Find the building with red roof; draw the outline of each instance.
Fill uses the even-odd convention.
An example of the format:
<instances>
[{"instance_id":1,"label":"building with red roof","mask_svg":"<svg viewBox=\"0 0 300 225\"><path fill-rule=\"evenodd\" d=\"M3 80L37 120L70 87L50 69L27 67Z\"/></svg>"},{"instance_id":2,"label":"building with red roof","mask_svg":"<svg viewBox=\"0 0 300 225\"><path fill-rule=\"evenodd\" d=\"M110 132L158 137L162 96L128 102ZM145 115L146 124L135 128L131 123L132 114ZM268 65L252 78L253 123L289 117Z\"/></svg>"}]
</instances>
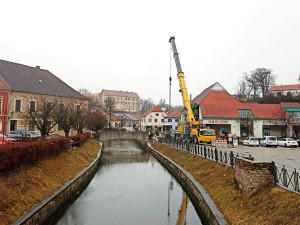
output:
<instances>
[{"instance_id":1,"label":"building with red roof","mask_svg":"<svg viewBox=\"0 0 300 225\"><path fill-rule=\"evenodd\" d=\"M283 95L289 95L296 96L300 96L300 76L299 76L297 84L285 85L279 85L273 86L267 91L270 93L277 95L279 93L281 93Z\"/></svg>"},{"instance_id":2,"label":"building with red roof","mask_svg":"<svg viewBox=\"0 0 300 225\"><path fill-rule=\"evenodd\" d=\"M178 126L178 122L180 121L181 115L181 111L177 110L173 111L172 113L172 111L168 111L168 113L164 118L163 128L165 128L162 130L166 131L170 131L171 129L176 130Z\"/></svg>"},{"instance_id":3,"label":"building with red roof","mask_svg":"<svg viewBox=\"0 0 300 225\"><path fill-rule=\"evenodd\" d=\"M224 87L217 82L206 89L193 99L191 103L196 120L201 120L205 126L215 129L217 136L225 136L229 133L235 134L241 137L251 136L262 137L268 135L272 135L280 137L285 135L284 129L288 119L288 115L280 104L270 104L244 103L240 102L229 94Z\"/></svg>"},{"instance_id":4,"label":"building with red roof","mask_svg":"<svg viewBox=\"0 0 300 225\"><path fill-rule=\"evenodd\" d=\"M141 130L144 131L150 130L153 131L161 130L163 125L164 119L164 117L166 114L161 108L157 107L153 107L144 113L141 117Z\"/></svg>"},{"instance_id":5,"label":"building with red roof","mask_svg":"<svg viewBox=\"0 0 300 225\"><path fill-rule=\"evenodd\" d=\"M104 105L105 104L105 100L109 98L114 99L115 106L114 110L116 111L123 112L132 113L141 111L140 110L140 98L137 93L133 92L123 91L109 90L103 89L96 99L98 99L100 104Z\"/></svg>"}]
</instances>

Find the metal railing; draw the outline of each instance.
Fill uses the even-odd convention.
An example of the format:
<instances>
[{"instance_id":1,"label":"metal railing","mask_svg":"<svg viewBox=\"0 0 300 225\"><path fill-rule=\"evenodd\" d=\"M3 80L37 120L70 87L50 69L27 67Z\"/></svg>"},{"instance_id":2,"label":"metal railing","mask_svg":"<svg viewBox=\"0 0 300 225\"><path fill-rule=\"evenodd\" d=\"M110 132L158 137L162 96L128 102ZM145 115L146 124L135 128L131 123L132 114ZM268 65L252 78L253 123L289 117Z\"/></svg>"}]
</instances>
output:
<instances>
[{"instance_id":1,"label":"metal railing","mask_svg":"<svg viewBox=\"0 0 300 225\"><path fill-rule=\"evenodd\" d=\"M173 140L164 138L160 138L158 142L164 143L181 150L190 152L191 153L204 158L209 159L218 163L233 167L235 166L235 162L234 157L239 157L254 158L249 154L243 154L232 151L221 150L210 146L205 145L201 145L180 140ZM274 183L279 186L286 189L300 194L300 176L299 169L290 167L279 163L272 162L272 174L274 177Z\"/></svg>"},{"instance_id":2,"label":"metal railing","mask_svg":"<svg viewBox=\"0 0 300 225\"><path fill-rule=\"evenodd\" d=\"M300 194L300 187L299 183L300 177L299 173L297 170L297 168L293 168L279 163L274 163L276 162L272 161L272 167L274 179L274 183L277 184L277 185Z\"/></svg>"},{"instance_id":3,"label":"metal railing","mask_svg":"<svg viewBox=\"0 0 300 225\"><path fill-rule=\"evenodd\" d=\"M194 143L190 143L185 141L179 140L173 140L165 138L161 138L160 137L159 142L164 143L178 149L190 152L191 153L204 158L229 166L234 167L235 163L234 157L251 157L251 155L249 154L243 154L231 151L221 150L219 150L210 146L205 145L207 144L202 145Z\"/></svg>"}]
</instances>

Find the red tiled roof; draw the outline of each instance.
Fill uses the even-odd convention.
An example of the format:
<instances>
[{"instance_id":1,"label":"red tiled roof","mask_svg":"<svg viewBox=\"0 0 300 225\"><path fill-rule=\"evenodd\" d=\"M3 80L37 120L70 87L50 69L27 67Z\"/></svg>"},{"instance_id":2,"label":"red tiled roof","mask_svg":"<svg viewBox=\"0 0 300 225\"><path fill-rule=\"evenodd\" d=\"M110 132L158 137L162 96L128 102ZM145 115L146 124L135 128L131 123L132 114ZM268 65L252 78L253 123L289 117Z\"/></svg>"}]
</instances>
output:
<instances>
[{"instance_id":1,"label":"red tiled roof","mask_svg":"<svg viewBox=\"0 0 300 225\"><path fill-rule=\"evenodd\" d=\"M296 102L281 102L281 106L284 108L300 108L300 103Z\"/></svg>"},{"instance_id":2,"label":"red tiled roof","mask_svg":"<svg viewBox=\"0 0 300 225\"><path fill-rule=\"evenodd\" d=\"M108 118L108 114L104 112L101 108L97 107L93 107L93 109L92 110L97 112L101 114L102 115L103 115Z\"/></svg>"},{"instance_id":3,"label":"red tiled roof","mask_svg":"<svg viewBox=\"0 0 300 225\"><path fill-rule=\"evenodd\" d=\"M292 90L296 90L300 89L300 84L294 84L290 85L282 85L274 86L269 89L269 91L283 91Z\"/></svg>"},{"instance_id":4,"label":"red tiled roof","mask_svg":"<svg viewBox=\"0 0 300 225\"><path fill-rule=\"evenodd\" d=\"M241 103L226 92L222 91L223 92L217 91L211 91L201 103L201 109L203 117L207 117L230 118L239 118L238 109L251 109L253 114L254 118L270 119L287 118L287 115L283 109L280 104L269 104L247 103Z\"/></svg>"},{"instance_id":5,"label":"red tiled roof","mask_svg":"<svg viewBox=\"0 0 300 225\"><path fill-rule=\"evenodd\" d=\"M88 98L93 98L96 96L94 94L90 93L82 93L82 95Z\"/></svg>"},{"instance_id":6,"label":"red tiled roof","mask_svg":"<svg viewBox=\"0 0 300 225\"><path fill-rule=\"evenodd\" d=\"M181 112L179 110L175 110L175 111L168 113L169 114L164 117L165 118L180 118L181 116Z\"/></svg>"},{"instance_id":7,"label":"red tiled roof","mask_svg":"<svg viewBox=\"0 0 300 225\"><path fill-rule=\"evenodd\" d=\"M150 109L143 114L142 117L145 117L146 116L152 112L162 112L164 111L160 108L158 107L154 107Z\"/></svg>"},{"instance_id":8,"label":"red tiled roof","mask_svg":"<svg viewBox=\"0 0 300 225\"><path fill-rule=\"evenodd\" d=\"M103 89L101 92L102 95L103 93L107 96L117 96L124 97L139 98L138 94L134 92L123 91L109 90Z\"/></svg>"},{"instance_id":9,"label":"red tiled roof","mask_svg":"<svg viewBox=\"0 0 300 225\"><path fill-rule=\"evenodd\" d=\"M279 119L288 118L288 116L280 104L267 104L249 103L243 103L240 109L251 109L254 117L256 118L267 119Z\"/></svg>"}]
</instances>

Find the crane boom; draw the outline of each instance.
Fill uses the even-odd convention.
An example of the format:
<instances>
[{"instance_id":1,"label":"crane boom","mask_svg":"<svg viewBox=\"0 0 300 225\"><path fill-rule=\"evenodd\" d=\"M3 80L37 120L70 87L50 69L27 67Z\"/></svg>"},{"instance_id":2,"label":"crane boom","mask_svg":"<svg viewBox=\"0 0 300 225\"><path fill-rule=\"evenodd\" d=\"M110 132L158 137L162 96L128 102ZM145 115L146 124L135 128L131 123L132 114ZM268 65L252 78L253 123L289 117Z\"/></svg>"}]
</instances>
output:
<instances>
[{"instance_id":1,"label":"crane boom","mask_svg":"<svg viewBox=\"0 0 300 225\"><path fill-rule=\"evenodd\" d=\"M184 72L183 74L182 70L178 54L175 42L175 37L173 36L171 36L169 40L170 44L171 42L173 53L173 57L174 57L177 70L177 75L179 82L180 87L180 91L182 94L184 108L185 106L187 110L187 118L188 122L195 124L195 123L199 124L199 122L195 120L194 114L193 114L187 90L184 77Z\"/></svg>"}]
</instances>

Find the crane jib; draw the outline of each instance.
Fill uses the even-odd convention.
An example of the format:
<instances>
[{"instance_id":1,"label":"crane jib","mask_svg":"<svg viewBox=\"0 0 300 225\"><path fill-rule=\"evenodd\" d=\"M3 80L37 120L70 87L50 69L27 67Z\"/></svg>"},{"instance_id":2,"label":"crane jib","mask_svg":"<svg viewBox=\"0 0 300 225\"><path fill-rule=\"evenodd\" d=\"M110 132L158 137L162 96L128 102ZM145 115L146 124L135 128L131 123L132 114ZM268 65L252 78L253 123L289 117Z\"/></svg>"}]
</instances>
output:
<instances>
[{"instance_id":1,"label":"crane jib","mask_svg":"<svg viewBox=\"0 0 300 225\"><path fill-rule=\"evenodd\" d=\"M174 56L173 54L173 58L174 57L177 70L178 73L182 72L181 63L180 65L179 55L178 57L179 53L178 54L176 46L175 41L175 37L173 36L174 37L170 37L169 42L171 43Z\"/></svg>"}]
</instances>

